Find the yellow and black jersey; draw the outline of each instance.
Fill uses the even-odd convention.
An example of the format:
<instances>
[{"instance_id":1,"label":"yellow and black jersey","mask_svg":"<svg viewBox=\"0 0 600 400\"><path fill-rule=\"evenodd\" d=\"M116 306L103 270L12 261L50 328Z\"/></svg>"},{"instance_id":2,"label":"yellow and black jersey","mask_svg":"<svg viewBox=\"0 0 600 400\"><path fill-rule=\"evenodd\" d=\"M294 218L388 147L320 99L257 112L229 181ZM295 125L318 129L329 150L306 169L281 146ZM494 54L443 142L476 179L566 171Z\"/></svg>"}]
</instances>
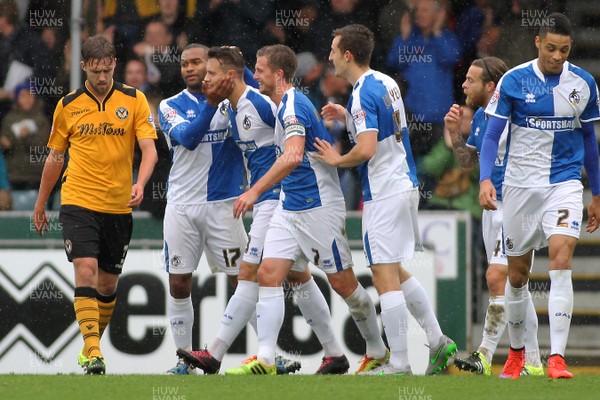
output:
<instances>
[{"instance_id":1,"label":"yellow and black jersey","mask_svg":"<svg viewBox=\"0 0 600 400\"><path fill-rule=\"evenodd\" d=\"M130 213L131 209L126 206L131 198L133 156L135 140L157 138L155 127L145 95L135 88L113 81L113 85L104 100L100 102L85 85L62 98L55 109L48 147L55 150L63 151L68 149L69 159L67 168L62 179L61 205L74 205L100 212L120 214Z\"/></svg>"}]
</instances>

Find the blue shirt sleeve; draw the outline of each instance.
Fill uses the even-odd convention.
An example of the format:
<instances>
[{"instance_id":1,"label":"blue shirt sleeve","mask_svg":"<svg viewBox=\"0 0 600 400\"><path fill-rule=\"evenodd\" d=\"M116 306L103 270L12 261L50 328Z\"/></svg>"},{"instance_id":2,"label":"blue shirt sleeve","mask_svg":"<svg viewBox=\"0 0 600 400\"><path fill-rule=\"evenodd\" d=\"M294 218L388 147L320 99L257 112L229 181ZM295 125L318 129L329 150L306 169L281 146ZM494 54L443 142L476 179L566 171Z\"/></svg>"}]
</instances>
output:
<instances>
[{"instance_id":1,"label":"blue shirt sleeve","mask_svg":"<svg viewBox=\"0 0 600 400\"><path fill-rule=\"evenodd\" d=\"M246 84L253 87L257 89L259 89L259 85L257 81L253 78L253 73L247 66L246 68L245 66L243 79Z\"/></svg>"},{"instance_id":2,"label":"blue shirt sleeve","mask_svg":"<svg viewBox=\"0 0 600 400\"><path fill-rule=\"evenodd\" d=\"M599 155L598 144L595 133L594 124L593 122L582 122L582 130L584 138L584 146L585 150L584 157L584 164L592 193L592 195L600 195L600 174Z\"/></svg>"},{"instance_id":3,"label":"blue shirt sleeve","mask_svg":"<svg viewBox=\"0 0 600 400\"><path fill-rule=\"evenodd\" d=\"M480 182L491 178L495 160L498 152L498 144L502 133L508 121L499 117L491 116L488 122L484 138L480 155Z\"/></svg>"},{"instance_id":4,"label":"blue shirt sleeve","mask_svg":"<svg viewBox=\"0 0 600 400\"><path fill-rule=\"evenodd\" d=\"M201 103L199 113L192 122L186 121L177 125L171 129L168 135L189 150L194 150L202 140L204 136L208 131L210 127L210 123L218 107L214 107L206 102L203 103Z\"/></svg>"}]
</instances>

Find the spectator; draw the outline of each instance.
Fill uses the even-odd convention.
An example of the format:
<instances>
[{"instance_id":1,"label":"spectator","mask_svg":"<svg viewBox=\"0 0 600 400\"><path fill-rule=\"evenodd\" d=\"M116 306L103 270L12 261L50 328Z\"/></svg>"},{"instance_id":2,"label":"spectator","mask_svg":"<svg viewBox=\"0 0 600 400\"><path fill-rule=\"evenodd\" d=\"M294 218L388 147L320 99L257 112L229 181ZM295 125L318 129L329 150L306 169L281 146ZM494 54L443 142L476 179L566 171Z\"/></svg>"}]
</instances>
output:
<instances>
[{"instance_id":1,"label":"spectator","mask_svg":"<svg viewBox=\"0 0 600 400\"><path fill-rule=\"evenodd\" d=\"M0 117L4 115L10 108L14 88L13 84L24 80L32 76L40 80L51 76L49 69L53 64L51 54L43 44L36 32L28 31L24 25L19 22L17 8L13 0L8 0L0 3L0 60L0 82L2 82L0 90Z\"/></svg>"},{"instance_id":2,"label":"spectator","mask_svg":"<svg viewBox=\"0 0 600 400\"><path fill-rule=\"evenodd\" d=\"M151 91L151 87L147 80L148 70L146 64L142 59L138 58L133 58L126 62L125 71L124 82L128 85L133 87L141 91L146 95Z\"/></svg>"},{"instance_id":3,"label":"spectator","mask_svg":"<svg viewBox=\"0 0 600 400\"><path fill-rule=\"evenodd\" d=\"M141 40L143 30L144 22L159 14L159 8L156 0L103 0L103 21L106 27L114 26L115 32L114 44L117 49L117 56L122 58L124 50L129 49Z\"/></svg>"},{"instance_id":4,"label":"spectator","mask_svg":"<svg viewBox=\"0 0 600 400\"><path fill-rule=\"evenodd\" d=\"M0 150L0 211L10 210L12 207L12 197L10 184L7 171L5 161L2 153Z\"/></svg>"},{"instance_id":5,"label":"spectator","mask_svg":"<svg viewBox=\"0 0 600 400\"><path fill-rule=\"evenodd\" d=\"M172 34L165 23L157 20L149 22L146 26L143 41L136 44L133 49L136 56L144 59L148 69L148 81L164 98L169 97L177 93L177 89L181 80L180 73L180 52L178 48L174 43Z\"/></svg>"},{"instance_id":6,"label":"spectator","mask_svg":"<svg viewBox=\"0 0 600 400\"><path fill-rule=\"evenodd\" d=\"M411 21L408 11L401 17L401 33L395 40L387 59L388 66L399 72L408 86L405 102L413 152L417 161L432 148L435 143L443 137L443 117L454 101L453 83L454 79L454 67L461 57L462 48L455 34L444 28L446 17L446 10L437 0L419 0L416 5L415 22Z\"/></svg>"},{"instance_id":7,"label":"spectator","mask_svg":"<svg viewBox=\"0 0 600 400\"><path fill-rule=\"evenodd\" d=\"M186 31L191 21L188 18L188 14L186 13L185 0L158 0L159 6L159 11L158 20L163 21L172 34L178 47L183 50L188 43L188 37ZM193 15L193 9L191 11L191 15Z\"/></svg>"},{"instance_id":8,"label":"spectator","mask_svg":"<svg viewBox=\"0 0 600 400\"><path fill-rule=\"evenodd\" d=\"M30 84L28 82L17 86L15 90L13 108L6 116L2 123L2 127L0 131L0 145L4 149L9 179L14 190L29 190L38 188L46 155L46 144L49 136L50 124L41 110L41 105L32 93Z\"/></svg>"}]
</instances>

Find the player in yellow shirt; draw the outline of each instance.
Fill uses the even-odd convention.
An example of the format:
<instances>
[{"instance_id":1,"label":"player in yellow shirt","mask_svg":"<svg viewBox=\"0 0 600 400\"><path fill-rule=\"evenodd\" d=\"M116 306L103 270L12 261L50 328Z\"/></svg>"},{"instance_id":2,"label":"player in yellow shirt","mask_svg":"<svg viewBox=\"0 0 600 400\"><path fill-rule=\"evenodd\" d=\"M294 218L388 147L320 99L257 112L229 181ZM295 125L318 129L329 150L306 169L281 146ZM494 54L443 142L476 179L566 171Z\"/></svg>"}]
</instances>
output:
<instances>
[{"instance_id":1,"label":"player in yellow shirt","mask_svg":"<svg viewBox=\"0 0 600 400\"><path fill-rule=\"evenodd\" d=\"M68 148L69 158L67 168L62 177L60 220L67 257L74 264L75 278L75 314L85 343L78 361L87 374L105 374L105 364L100 348L100 338L110 319L115 306L117 281L125 259L132 232L132 209L142 202L144 186L152 173L157 157L154 141L157 137L147 100L142 92L113 80L116 63L115 48L105 37L99 35L87 39L82 46L82 66L87 79L83 86L62 98L56 106L48 146L51 150L45 163L34 211L35 230L41 235L49 229L45 210L46 202L62 171L65 152ZM140 144L142 158L137 182L132 185L132 165L135 140Z\"/></svg>"}]
</instances>

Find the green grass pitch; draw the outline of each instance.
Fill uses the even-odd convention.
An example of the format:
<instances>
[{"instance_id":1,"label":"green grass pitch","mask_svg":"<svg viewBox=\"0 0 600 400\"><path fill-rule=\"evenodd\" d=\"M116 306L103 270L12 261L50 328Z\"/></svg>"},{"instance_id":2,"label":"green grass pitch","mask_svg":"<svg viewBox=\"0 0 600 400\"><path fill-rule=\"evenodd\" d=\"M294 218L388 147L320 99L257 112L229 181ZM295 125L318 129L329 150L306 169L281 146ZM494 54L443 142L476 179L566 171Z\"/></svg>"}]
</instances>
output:
<instances>
[{"instance_id":1,"label":"green grass pitch","mask_svg":"<svg viewBox=\"0 0 600 400\"><path fill-rule=\"evenodd\" d=\"M316 376L305 375L293 376L251 376L235 377L219 375L209 376L116 375L96 376L68 375L0 375L0 399L89 400L103 399L118 400L140 399L145 400L193 400L198 399L221 400L227 399L258 400L278 399L283 400L317 400L321 399L334 400L366 399L381 400L428 400L465 399L503 400L524 399L529 400L576 399L600 399L600 375L576 375L574 379L552 381L544 377L526 377L516 380L501 380L496 377L486 377L466 375L455 375L400 377Z\"/></svg>"}]
</instances>

